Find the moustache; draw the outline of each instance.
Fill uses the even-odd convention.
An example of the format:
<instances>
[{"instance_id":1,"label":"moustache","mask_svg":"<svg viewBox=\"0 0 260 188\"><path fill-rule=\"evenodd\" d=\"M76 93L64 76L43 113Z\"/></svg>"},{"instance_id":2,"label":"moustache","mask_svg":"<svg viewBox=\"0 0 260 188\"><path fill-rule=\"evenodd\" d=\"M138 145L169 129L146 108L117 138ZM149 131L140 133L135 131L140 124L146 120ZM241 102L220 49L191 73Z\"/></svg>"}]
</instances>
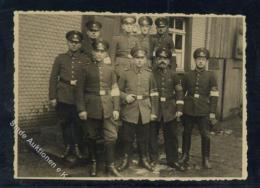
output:
<instances>
[{"instance_id":1,"label":"moustache","mask_svg":"<svg viewBox=\"0 0 260 188\"><path fill-rule=\"evenodd\" d=\"M165 65L167 63L163 61L162 61L158 63L160 64L158 65Z\"/></svg>"}]
</instances>

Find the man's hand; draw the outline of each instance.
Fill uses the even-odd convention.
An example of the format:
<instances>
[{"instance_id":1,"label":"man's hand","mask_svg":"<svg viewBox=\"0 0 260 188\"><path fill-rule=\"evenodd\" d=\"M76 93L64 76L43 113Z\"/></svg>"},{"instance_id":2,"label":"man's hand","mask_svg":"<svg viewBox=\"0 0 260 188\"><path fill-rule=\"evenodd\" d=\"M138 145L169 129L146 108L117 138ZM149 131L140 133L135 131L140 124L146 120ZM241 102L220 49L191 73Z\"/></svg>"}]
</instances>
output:
<instances>
[{"instance_id":1,"label":"man's hand","mask_svg":"<svg viewBox=\"0 0 260 188\"><path fill-rule=\"evenodd\" d=\"M131 103L135 101L136 99L135 100L135 95L134 94L130 94L126 96L126 101L127 103Z\"/></svg>"},{"instance_id":2,"label":"man's hand","mask_svg":"<svg viewBox=\"0 0 260 188\"><path fill-rule=\"evenodd\" d=\"M87 112L85 111L83 111L79 113L79 118L82 120L87 120Z\"/></svg>"},{"instance_id":3,"label":"man's hand","mask_svg":"<svg viewBox=\"0 0 260 188\"><path fill-rule=\"evenodd\" d=\"M158 117L154 114L152 114L151 113L150 118L151 121L155 121L157 118Z\"/></svg>"},{"instance_id":4,"label":"man's hand","mask_svg":"<svg viewBox=\"0 0 260 188\"><path fill-rule=\"evenodd\" d=\"M52 107L55 107L57 104L57 100L56 99L52 99L51 101L50 99L50 103Z\"/></svg>"},{"instance_id":5,"label":"man's hand","mask_svg":"<svg viewBox=\"0 0 260 188\"><path fill-rule=\"evenodd\" d=\"M113 118L114 120L118 120L119 118L119 111L113 111Z\"/></svg>"},{"instance_id":6,"label":"man's hand","mask_svg":"<svg viewBox=\"0 0 260 188\"><path fill-rule=\"evenodd\" d=\"M176 112L176 117L179 118L183 115L183 113L179 111Z\"/></svg>"}]
</instances>

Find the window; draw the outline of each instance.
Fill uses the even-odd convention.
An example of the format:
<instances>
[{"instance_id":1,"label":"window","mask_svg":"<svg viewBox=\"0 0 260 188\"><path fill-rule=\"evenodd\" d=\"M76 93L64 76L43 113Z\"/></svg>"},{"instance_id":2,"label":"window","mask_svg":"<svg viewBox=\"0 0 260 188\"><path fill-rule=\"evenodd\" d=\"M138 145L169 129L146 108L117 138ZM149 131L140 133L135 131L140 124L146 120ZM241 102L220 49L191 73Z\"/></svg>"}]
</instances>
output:
<instances>
[{"instance_id":1,"label":"window","mask_svg":"<svg viewBox=\"0 0 260 188\"><path fill-rule=\"evenodd\" d=\"M184 71L184 64L185 46L185 34L186 36L185 27L185 20L184 18L176 17L170 17L169 20L169 32L172 33L173 40L175 45L176 56L177 62L177 67L176 71Z\"/></svg>"}]
</instances>

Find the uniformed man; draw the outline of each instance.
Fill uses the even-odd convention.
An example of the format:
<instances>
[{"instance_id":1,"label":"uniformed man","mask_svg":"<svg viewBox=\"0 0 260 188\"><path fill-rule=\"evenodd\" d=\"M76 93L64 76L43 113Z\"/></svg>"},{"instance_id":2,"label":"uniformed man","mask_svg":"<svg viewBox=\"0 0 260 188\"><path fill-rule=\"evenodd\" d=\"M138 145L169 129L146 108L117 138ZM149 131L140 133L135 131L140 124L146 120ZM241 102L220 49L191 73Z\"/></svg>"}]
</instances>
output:
<instances>
[{"instance_id":1,"label":"uniformed man","mask_svg":"<svg viewBox=\"0 0 260 188\"><path fill-rule=\"evenodd\" d=\"M176 119L181 117L184 103L183 98L183 91L181 83L176 73L172 72L169 67L170 59L172 56L172 52L167 48L162 47L156 50L156 66L153 71L157 83L159 94L159 105L158 116L157 120L151 123L150 128L150 135L149 139L150 149L150 157L152 166L155 166L158 160L158 136L160 127L162 124L163 130L165 151L166 155L167 165L178 170L185 170L178 162L178 146L177 131L178 133L177 121Z\"/></svg>"},{"instance_id":2,"label":"uniformed man","mask_svg":"<svg viewBox=\"0 0 260 188\"><path fill-rule=\"evenodd\" d=\"M78 74L79 72L89 60L84 54L80 53L81 44L83 36L81 32L77 31L69 31L66 35L67 43L69 50L65 53L57 56L53 65L49 83L49 98L51 102L52 106L56 107L58 118L62 129L63 137L66 148L64 153L61 157L65 158L73 152L79 158L83 158L78 147L80 136L80 127L77 121L78 119L75 103L75 88L77 84Z\"/></svg>"},{"instance_id":3,"label":"uniformed man","mask_svg":"<svg viewBox=\"0 0 260 188\"><path fill-rule=\"evenodd\" d=\"M100 22L91 20L91 21L86 22L85 26L86 30L86 33L83 38L82 47L82 51L87 55L90 57L92 56L93 45L96 40L100 38L102 25Z\"/></svg>"},{"instance_id":4,"label":"uniformed man","mask_svg":"<svg viewBox=\"0 0 260 188\"><path fill-rule=\"evenodd\" d=\"M121 25L123 32L121 35L117 36L114 37L112 42L111 49L111 58L113 63L114 61L114 67L118 77L120 77L121 74L125 68L129 68L132 60L132 57L130 53L131 49L136 46L137 39L132 33L133 28L133 24L136 22L136 18L133 16L126 16L121 18Z\"/></svg>"},{"instance_id":5,"label":"uniformed man","mask_svg":"<svg viewBox=\"0 0 260 188\"><path fill-rule=\"evenodd\" d=\"M176 61L175 46L171 34L170 36L168 32L169 24L167 18L163 17L160 17L156 19L155 22L157 33L156 35L153 35L152 40L152 48L154 60L155 63L156 59L155 56L156 50L160 47L165 47L169 48L172 52L172 55L170 63L171 70L175 71L177 66Z\"/></svg>"},{"instance_id":6,"label":"uniformed man","mask_svg":"<svg viewBox=\"0 0 260 188\"><path fill-rule=\"evenodd\" d=\"M153 23L153 21L151 17L147 16L143 16L138 19L138 23L140 27L141 33L138 37L137 44L138 42L138 45L143 47L148 50L147 51L148 65L150 67L151 67L152 53L151 41L151 37L150 33L151 27Z\"/></svg>"},{"instance_id":7,"label":"uniformed man","mask_svg":"<svg viewBox=\"0 0 260 188\"><path fill-rule=\"evenodd\" d=\"M184 105L184 116L185 114L184 123L183 141L182 150L183 154L179 162L180 162L188 166L190 148L191 146L191 137L193 126L193 124L197 124L199 130L201 135L202 166L206 168L211 168L211 165L209 161L210 153L210 140L208 128L208 118L212 121L214 121L216 116L216 110L219 93L216 79L213 73L205 70L208 60L210 56L208 50L204 48L199 48L194 51L193 55L196 65L195 70L189 72L185 75L183 83L184 92L188 94L185 96Z\"/></svg>"},{"instance_id":8,"label":"uniformed man","mask_svg":"<svg viewBox=\"0 0 260 188\"><path fill-rule=\"evenodd\" d=\"M77 107L80 119L87 121L83 128L86 135L88 135L88 146L91 163L90 176L97 176L96 145L97 138L101 135L103 135L105 151L106 167L108 175L117 176L121 176L118 172L114 165L115 143L117 139L117 121L119 118L119 109L120 93L118 88L116 75L112 66L104 63L103 60L106 57L109 46L107 42L103 40L96 40L93 45L92 60L82 72L78 83L77 92Z\"/></svg>"},{"instance_id":9,"label":"uniformed man","mask_svg":"<svg viewBox=\"0 0 260 188\"><path fill-rule=\"evenodd\" d=\"M147 159L147 145L149 129L149 124L151 120L155 120L157 118L158 102L158 93L155 80L151 71L147 66L145 66L147 59L147 52L144 48L140 47L134 47L131 51L131 55L133 56L134 64L131 68L126 68L124 74L122 74L119 80L119 88L121 92L122 105L121 114L121 118L123 122L123 139L124 145L123 149L124 155L123 160L121 164L117 169L121 171L129 167L129 157L132 144L136 134L136 136L141 158L139 164L150 171L154 171Z\"/></svg>"}]
</instances>

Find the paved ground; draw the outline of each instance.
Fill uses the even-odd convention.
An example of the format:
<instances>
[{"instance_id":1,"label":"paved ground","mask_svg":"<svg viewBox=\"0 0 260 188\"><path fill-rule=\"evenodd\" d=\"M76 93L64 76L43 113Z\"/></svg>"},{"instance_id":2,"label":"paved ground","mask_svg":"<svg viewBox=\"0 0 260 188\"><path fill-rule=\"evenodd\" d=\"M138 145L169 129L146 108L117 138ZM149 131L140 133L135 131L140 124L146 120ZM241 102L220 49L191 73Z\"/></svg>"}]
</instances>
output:
<instances>
[{"instance_id":1,"label":"paved ground","mask_svg":"<svg viewBox=\"0 0 260 188\"><path fill-rule=\"evenodd\" d=\"M151 173L144 169L139 168L137 162L138 159L135 155L132 160L132 164L130 168L122 173L126 177L240 177L242 170L242 127L240 118L236 116L236 118L222 122L220 126L223 131L221 134L216 135L211 135L211 147L212 145L211 160L213 168L214 169L208 170L201 169L200 146L200 137L197 130L194 130L192 141L192 146L190 164L191 168L185 172L177 172L172 169L165 166L165 155L161 151L160 160L160 164L157 166L155 171ZM55 161L56 167L52 168L48 163L35 154L28 152L20 153L18 163L19 165L18 176L27 177L31 176L34 177L59 177L63 171L70 175L72 177L84 177L88 176L87 164L81 164L74 168L64 164L57 160ZM104 174L100 171L99 175L104 177ZM57 168L60 168L60 172L57 172ZM102 167L98 168L102 171ZM53 157L54 161L57 158Z\"/></svg>"}]
</instances>

